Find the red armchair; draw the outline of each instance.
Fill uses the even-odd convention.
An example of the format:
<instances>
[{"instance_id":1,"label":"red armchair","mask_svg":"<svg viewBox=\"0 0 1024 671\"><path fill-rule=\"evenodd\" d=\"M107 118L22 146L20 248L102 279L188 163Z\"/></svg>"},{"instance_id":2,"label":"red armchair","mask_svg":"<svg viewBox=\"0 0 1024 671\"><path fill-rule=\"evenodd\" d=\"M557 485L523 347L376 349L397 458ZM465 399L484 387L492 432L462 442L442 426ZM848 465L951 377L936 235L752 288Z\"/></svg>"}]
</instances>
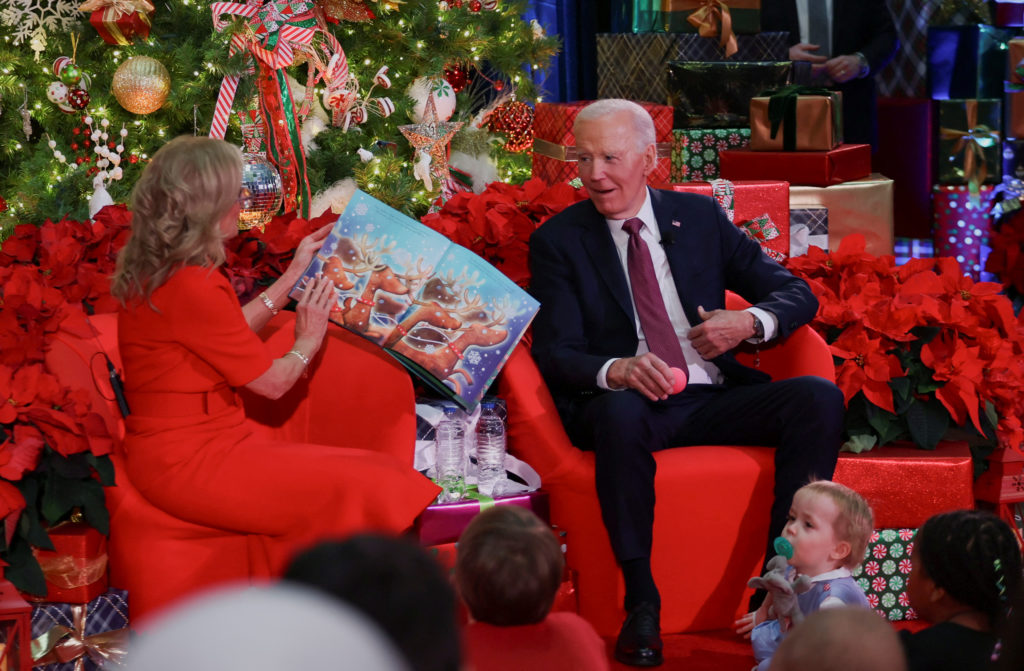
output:
<instances>
[{"instance_id":1,"label":"red armchair","mask_svg":"<svg viewBox=\"0 0 1024 671\"><path fill-rule=\"evenodd\" d=\"M243 393L247 415L267 426L282 440L336 445L367 445L394 455L412 464L415 439L415 399L410 377L398 363L374 345L339 328L330 327L327 343L311 364L310 374L277 402ZM123 467L120 441L115 441L114 464L117 484L105 490L112 523L109 544L111 585L130 591L133 627L145 626L147 617L171 603L212 585L236 581L256 581L270 577L269 565L257 537L198 525L171 516L149 504L132 486ZM97 407L105 410L105 420L116 439L123 436L124 427L112 394L101 350L121 369L116 340L116 314L101 314L89 318L99 335L87 341L63 333L47 356L53 370L61 371L62 382L92 390ZM276 357L281 355L292 346L294 313L281 313L261 333ZM372 384L353 383L372 380Z\"/></svg>"},{"instance_id":2,"label":"red armchair","mask_svg":"<svg viewBox=\"0 0 1024 671\"><path fill-rule=\"evenodd\" d=\"M773 451L765 447L696 446L657 453L656 504L652 566L662 597L661 625L664 633L727 628L746 605L748 579L759 571L765 547L774 474ZM510 450L537 470L550 497L552 522L567 532L567 564L577 572L580 612L603 636L614 636L622 622L624 588L601 517L595 489L593 454L576 449L568 439L547 388L526 348L515 349L499 379L500 393L508 402ZM778 379L814 374L834 381L834 364L828 347L818 334L805 325L785 339L761 349L759 367ZM729 295L727 306L736 310L747 305L739 297ZM753 366L755 355L752 349L740 354L741 361Z\"/></svg>"}]
</instances>

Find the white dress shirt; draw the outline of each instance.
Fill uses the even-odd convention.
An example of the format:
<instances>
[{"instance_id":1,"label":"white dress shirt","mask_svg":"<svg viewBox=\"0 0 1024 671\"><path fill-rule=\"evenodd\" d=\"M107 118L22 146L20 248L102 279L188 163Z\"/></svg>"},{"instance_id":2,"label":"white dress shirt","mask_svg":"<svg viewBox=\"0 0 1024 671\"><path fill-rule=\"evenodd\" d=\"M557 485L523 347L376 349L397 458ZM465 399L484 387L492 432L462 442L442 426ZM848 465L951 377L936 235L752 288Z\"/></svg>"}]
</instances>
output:
<instances>
[{"instance_id":1,"label":"white dress shirt","mask_svg":"<svg viewBox=\"0 0 1024 671\"><path fill-rule=\"evenodd\" d=\"M691 327L682 305L661 240L661 235L653 211L649 189L647 189L644 203L636 215L643 223L640 235L648 246L656 276L670 321L680 341L682 350L687 363L688 384L717 384L723 381L723 374L714 364L701 358L686 335ZM627 249L629 234L621 228L624 220L606 219L626 277L627 285L630 281L627 262ZM768 311L754 307L746 308L759 318L765 330L765 341L771 339L777 331L776 317ZM639 341L636 355L650 351L634 306L634 322ZM616 358L607 361L598 372L597 383L601 389L611 389L607 382L607 371Z\"/></svg>"}]
</instances>

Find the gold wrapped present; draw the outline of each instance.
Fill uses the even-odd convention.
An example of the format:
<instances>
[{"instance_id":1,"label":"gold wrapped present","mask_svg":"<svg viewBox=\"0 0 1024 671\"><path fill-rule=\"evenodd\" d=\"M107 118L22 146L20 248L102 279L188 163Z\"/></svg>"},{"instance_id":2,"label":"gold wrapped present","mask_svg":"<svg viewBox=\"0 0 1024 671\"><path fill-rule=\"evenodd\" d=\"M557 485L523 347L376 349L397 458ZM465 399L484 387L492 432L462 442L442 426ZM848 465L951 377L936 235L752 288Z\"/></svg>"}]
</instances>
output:
<instances>
[{"instance_id":1,"label":"gold wrapped present","mask_svg":"<svg viewBox=\"0 0 1024 671\"><path fill-rule=\"evenodd\" d=\"M876 255L894 254L893 180L874 172L865 178L826 187L790 186L789 204L791 209L827 208L829 225L828 231L829 249L836 252L843 238L854 233L862 233L866 240L866 252Z\"/></svg>"},{"instance_id":2,"label":"gold wrapped present","mask_svg":"<svg viewBox=\"0 0 1024 671\"><path fill-rule=\"evenodd\" d=\"M804 87L787 87L769 96L757 96L750 100L751 149L758 151L830 151L842 143L841 93L819 89L808 89ZM806 94L802 91L815 91L815 94Z\"/></svg>"}]
</instances>

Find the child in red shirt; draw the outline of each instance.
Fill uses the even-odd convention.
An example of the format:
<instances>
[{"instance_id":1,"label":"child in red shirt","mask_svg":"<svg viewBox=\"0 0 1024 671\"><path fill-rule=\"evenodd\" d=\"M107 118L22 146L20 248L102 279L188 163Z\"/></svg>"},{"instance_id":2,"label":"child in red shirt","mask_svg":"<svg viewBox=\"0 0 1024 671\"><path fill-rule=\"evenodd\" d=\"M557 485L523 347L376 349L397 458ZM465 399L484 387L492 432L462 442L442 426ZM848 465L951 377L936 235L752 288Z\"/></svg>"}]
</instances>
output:
<instances>
[{"instance_id":1,"label":"child in red shirt","mask_svg":"<svg viewBox=\"0 0 1024 671\"><path fill-rule=\"evenodd\" d=\"M459 540L455 575L457 587L473 619L463 631L469 667L478 671L563 671L568 669L609 670L606 648L590 624L575 613L550 612L562 575L564 559L557 540L549 527L529 510L516 506L496 506L481 513L468 526Z\"/></svg>"}]
</instances>

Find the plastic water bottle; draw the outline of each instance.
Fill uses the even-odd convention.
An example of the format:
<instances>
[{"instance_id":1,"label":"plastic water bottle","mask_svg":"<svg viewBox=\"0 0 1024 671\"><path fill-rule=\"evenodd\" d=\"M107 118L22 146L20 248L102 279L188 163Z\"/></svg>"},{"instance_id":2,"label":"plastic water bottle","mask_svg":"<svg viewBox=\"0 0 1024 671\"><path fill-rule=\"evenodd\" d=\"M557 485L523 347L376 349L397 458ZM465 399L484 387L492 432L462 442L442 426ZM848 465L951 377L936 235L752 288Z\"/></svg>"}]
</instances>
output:
<instances>
[{"instance_id":1,"label":"plastic water bottle","mask_svg":"<svg viewBox=\"0 0 1024 671\"><path fill-rule=\"evenodd\" d=\"M500 496L506 476L504 465L506 450L506 437L504 421L496 414L494 401L484 401L482 405L482 410L476 426L476 444L479 493L488 496Z\"/></svg>"},{"instance_id":2,"label":"plastic water bottle","mask_svg":"<svg viewBox=\"0 0 1024 671\"><path fill-rule=\"evenodd\" d=\"M443 488L437 499L440 504L462 500L465 493L465 430L463 424L456 416L457 409L453 406L444 406L444 416L436 428L436 483Z\"/></svg>"}]
</instances>

